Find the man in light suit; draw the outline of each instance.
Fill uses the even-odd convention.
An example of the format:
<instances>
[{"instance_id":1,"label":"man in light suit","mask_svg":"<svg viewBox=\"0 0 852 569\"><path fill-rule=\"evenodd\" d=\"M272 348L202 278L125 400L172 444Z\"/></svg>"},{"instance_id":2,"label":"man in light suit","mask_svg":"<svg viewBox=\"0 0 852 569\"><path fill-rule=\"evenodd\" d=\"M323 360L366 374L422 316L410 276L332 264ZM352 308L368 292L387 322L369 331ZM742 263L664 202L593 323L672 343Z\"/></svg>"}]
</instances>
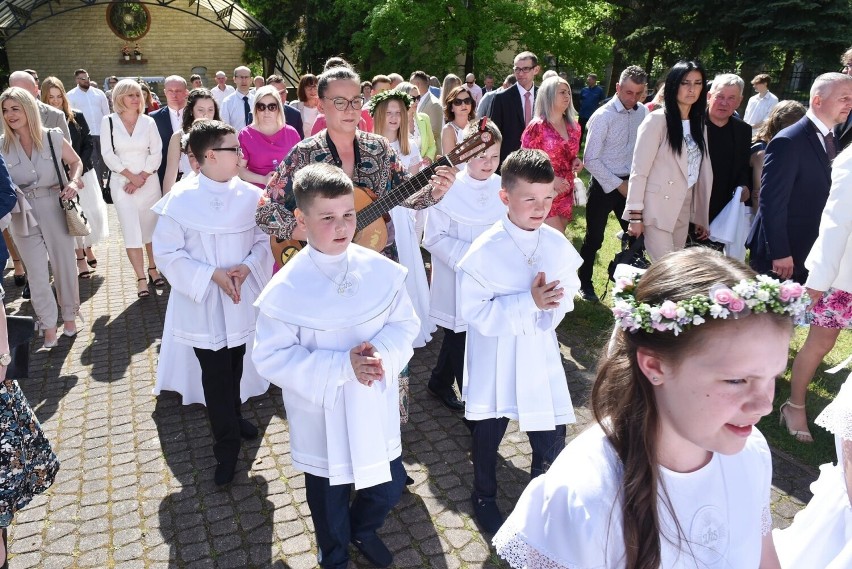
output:
<instances>
[{"instance_id":1,"label":"man in light suit","mask_svg":"<svg viewBox=\"0 0 852 569\"><path fill-rule=\"evenodd\" d=\"M751 264L756 271L764 273L772 272L782 279L793 279L803 284L808 276L804 263L818 234L820 217L828 197L831 181L831 162L838 151L839 145L832 130L836 125L844 123L852 110L852 76L836 73L827 73L817 77L810 90L810 108L801 120L778 133L767 146L761 182L758 214L750 236Z\"/></svg>"},{"instance_id":2,"label":"man in light suit","mask_svg":"<svg viewBox=\"0 0 852 569\"><path fill-rule=\"evenodd\" d=\"M536 55L529 51L525 51L515 56L513 71L517 81L516 85L494 96L490 116L500 130L503 136L500 152L500 160L501 164L510 153L520 148L521 144L521 136L527 124L533 118L536 91L533 81L540 71Z\"/></svg>"},{"instance_id":3,"label":"man in light suit","mask_svg":"<svg viewBox=\"0 0 852 569\"><path fill-rule=\"evenodd\" d=\"M416 109L417 112L423 113L429 116L430 122L437 147L441 148L440 136L443 123L443 110L439 101L432 93L429 88L429 76L424 72L419 70L412 73L409 80L418 90L421 97Z\"/></svg>"},{"instance_id":4,"label":"man in light suit","mask_svg":"<svg viewBox=\"0 0 852 569\"><path fill-rule=\"evenodd\" d=\"M25 71L14 71L9 78L9 86L22 88L32 94L36 100L42 124L46 128L59 128L63 133L64 138L70 142L71 138L69 129L67 119L63 111L42 103L39 99L39 91L37 83L31 74Z\"/></svg>"},{"instance_id":5,"label":"man in light suit","mask_svg":"<svg viewBox=\"0 0 852 569\"><path fill-rule=\"evenodd\" d=\"M167 162L168 147L173 133L182 128L183 114L188 96L187 81L182 77L175 74L166 78L164 82L164 90L168 104L149 115L155 121L162 143L162 159L158 171L158 177L162 189Z\"/></svg>"}]
</instances>

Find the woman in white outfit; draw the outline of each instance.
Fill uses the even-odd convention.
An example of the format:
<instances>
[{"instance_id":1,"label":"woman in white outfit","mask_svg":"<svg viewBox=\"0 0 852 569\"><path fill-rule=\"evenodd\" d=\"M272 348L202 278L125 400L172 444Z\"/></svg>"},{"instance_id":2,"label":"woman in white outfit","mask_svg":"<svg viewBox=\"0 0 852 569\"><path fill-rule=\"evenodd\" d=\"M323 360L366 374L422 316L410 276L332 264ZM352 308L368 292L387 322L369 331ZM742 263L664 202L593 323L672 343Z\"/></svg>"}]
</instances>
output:
<instances>
[{"instance_id":1,"label":"woman in white outfit","mask_svg":"<svg viewBox=\"0 0 852 569\"><path fill-rule=\"evenodd\" d=\"M57 300L59 305L64 326L63 334L70 337L77 334L75 318L79 313L79 284L74 254L75 240L69 233L59 198L74 199L81 186L82 162L59 129L43 129L35 97L20 88L9 88L0 95L3 115L3 134L0 138L0 148L13 181L19 190L18 204L12 212L10 231L29 275L32 305L38 320L38 326L44 335L44 348L49 349L57 345ZM69 166L68 178L59 179L57 168L62 169L62 161ZM56 295L54 299L50 278L51 268Z\"/></svg>"},{"instance_id":2,"label":"woman in white outfit","mask_svg":"<svg viewBox=\"0 0 852 569\"><path fill-rule=\"evenodd\" d=\"M147 280L158 288L164 286L165 282L156 268L152 251L151 240L158 216L149 209L161 198L161 188L156 174L161 162L162 143L154 120L144 114L144 102L141 88L135 80L125 79L116 84L112 92L114 113L103 118L101 128L101 146L104 162L111 171L110 189L121 228L126 250L137 280L137 296L141 298L150 297L144 269L142 247L146 248L148 260Z\"/></svg>"}]
</instances>

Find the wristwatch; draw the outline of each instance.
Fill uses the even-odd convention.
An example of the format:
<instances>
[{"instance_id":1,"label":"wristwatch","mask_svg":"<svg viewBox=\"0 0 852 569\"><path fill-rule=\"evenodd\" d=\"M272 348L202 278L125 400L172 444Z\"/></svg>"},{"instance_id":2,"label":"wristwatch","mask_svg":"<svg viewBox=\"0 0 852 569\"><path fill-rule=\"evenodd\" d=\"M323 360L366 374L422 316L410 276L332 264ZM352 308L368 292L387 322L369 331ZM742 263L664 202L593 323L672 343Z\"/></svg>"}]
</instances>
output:
<instances>
[{"instance_id":1,"label":"wristwatch","mask_svg":"<svg viewBox=\"0 0 852 569\"><path fill-rule=\"evenodd\" d=\"M7 367L11 363L12 359L11 355L8 353L2 353L4 354L0 354L0 366Z\"/></svg>"}]
</instances>

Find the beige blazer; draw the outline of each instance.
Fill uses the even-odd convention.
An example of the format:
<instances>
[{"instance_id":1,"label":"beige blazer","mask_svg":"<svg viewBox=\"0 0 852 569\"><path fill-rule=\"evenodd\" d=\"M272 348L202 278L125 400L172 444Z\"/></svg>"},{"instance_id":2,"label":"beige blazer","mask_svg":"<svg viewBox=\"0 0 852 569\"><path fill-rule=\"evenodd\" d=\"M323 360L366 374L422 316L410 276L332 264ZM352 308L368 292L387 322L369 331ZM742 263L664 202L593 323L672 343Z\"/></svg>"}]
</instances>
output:
<instances>
[{"instance_id":1,"label":"beige blazer","mask_svg":"<svg viewBox=\"0 0 852 569\"><path fill-rule=\"evenodd\" d=\"M688 164L685 146L679 157L672 151L668 142L664 111L660 109L649 114L642 123L638 130L628 186L627 202L623 218L629 219L629 210L642 210L644 223L669 232L674 230L680 211L687 196ZM698 180L693 191L693 201L690 221L705 228L709 227L709 208L713 177L709 156L706 152L701 163ZM707 144L705 131L705 149Z\"/></svg>"}]
</instances>

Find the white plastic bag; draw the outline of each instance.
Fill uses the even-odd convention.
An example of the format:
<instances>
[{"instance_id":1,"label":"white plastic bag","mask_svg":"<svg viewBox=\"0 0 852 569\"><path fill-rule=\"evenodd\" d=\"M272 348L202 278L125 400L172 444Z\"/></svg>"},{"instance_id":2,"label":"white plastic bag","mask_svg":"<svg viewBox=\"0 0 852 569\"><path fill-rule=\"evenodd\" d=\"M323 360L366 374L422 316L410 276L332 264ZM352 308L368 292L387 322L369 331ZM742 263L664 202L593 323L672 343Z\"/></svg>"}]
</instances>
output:
<instances>
[{"instance_id":1,"label":"white plastic bag","mask_svg":"<svg viewBox=\"0 0 852 569\"><path fill-rule=\"evenodd\" d=\"M742 193L742 187L738 185L731 200L710 224L710 239L714 241L725 245L725 255L744 262L746 251L745 245L751 224L751 212L749 207L741 201Z\"/></svg>"},{"instance_id":2,"label":"white plastic bag","mask_svg":"<svg viewBox=\"0 0 852 569\"><path fill-rule=\"evenodd\" d=\"M577 206L584 206L587 204L588 198L587 192L585 184L582 179L577 175L574 180L574 191L573 189L574 205Z\"/></svg>"}]
</instances>

